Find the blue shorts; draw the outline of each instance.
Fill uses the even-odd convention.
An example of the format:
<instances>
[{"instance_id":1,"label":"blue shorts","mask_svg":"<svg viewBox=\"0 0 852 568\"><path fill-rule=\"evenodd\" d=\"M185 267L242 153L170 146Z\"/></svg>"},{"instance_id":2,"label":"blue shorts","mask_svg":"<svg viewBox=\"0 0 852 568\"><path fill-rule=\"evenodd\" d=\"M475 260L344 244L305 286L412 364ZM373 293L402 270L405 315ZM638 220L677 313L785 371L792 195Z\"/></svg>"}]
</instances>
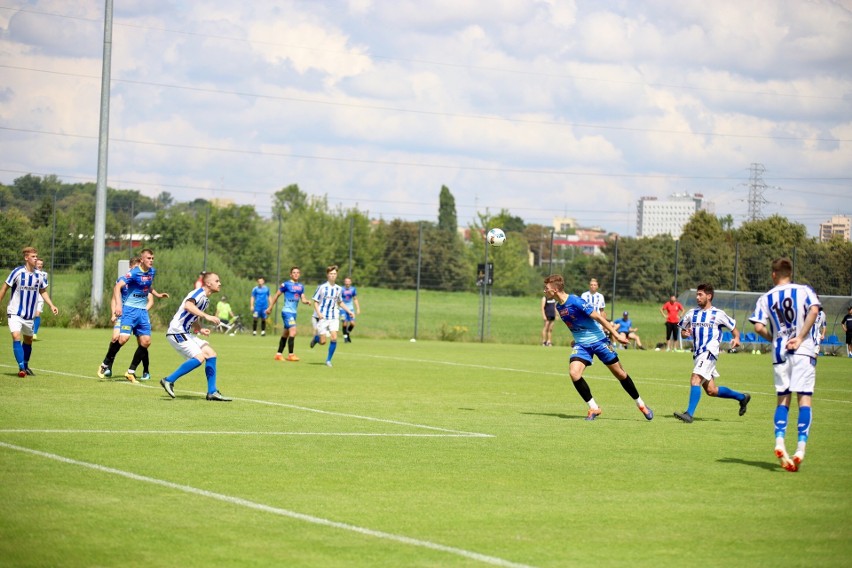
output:
<instances>
[{"instance_id":1,"label":"blue shorts","mask_svg":"<svg viewBox=\"0 0 852 568\"><path fill-rule=\"evenodd\" d=\"M354 307L348 306L347 304L347 308L349 308L353 315L351 315L347 312L341 310L342 318L345 322L355 322Z\"/></svg>"},{"instance_id":2,"label":"blue shorts","mask_svg":"<svg viewBox=\"0 0 852 568\"><path fill-rule=\"evenodd\" d=\"M122 335L151 336L151 326L148 311L143 308L136 308L124 306L122 311L120 333Z\"/></svg>"},{"instance_id":3,"label":"blue shorts","mask_svg":"<svg viewBox=\"0 0 852 568\"><path fill-rule=\"evenodd\" d=\"M282 319L285 329L289 329L296 326L296 321L297 313L293 312L286 312L282 311Z\"/></svg>"},{"instance_id":4,"label":"blue shorts","mask_svg":"<svg viewBox=\"0 0 852 568\"><path fill-rule=\"evenodd\" d=\"M569 361L579 360L583 362L588 366L592 365L593 356L597 356L600 361L606 365L610 365L618 362L619 358L611 343L607 340L601 340L590 345L575 344Z\"/></svg>"},{"instance_id":5,"label":"blue shorts","mask_svg":"<svg viewBox=\"0 0 852 568\"><path fill-rule=\"evenodd\" d=\"M255 305L255 310L252 315L254 319L260 319L264 320L268 317L266 313L268 306L259 306Z\"/></svg>"}]
</instances>

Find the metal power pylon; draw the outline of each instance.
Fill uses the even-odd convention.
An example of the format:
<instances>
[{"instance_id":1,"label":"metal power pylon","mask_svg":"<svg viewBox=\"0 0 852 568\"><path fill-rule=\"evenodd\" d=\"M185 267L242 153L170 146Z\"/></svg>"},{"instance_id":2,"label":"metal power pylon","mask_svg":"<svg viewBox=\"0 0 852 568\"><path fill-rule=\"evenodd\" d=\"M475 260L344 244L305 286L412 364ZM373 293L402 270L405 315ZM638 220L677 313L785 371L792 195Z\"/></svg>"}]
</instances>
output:
<instances>
[{"instance_id":1,"label":"metal power pylon","mask_svg":"<svg viewBox=\"0 0 852 568\"><path fill-rule=\"evenodd\" d=\"M762 206L768 201L764 198L764 192L768 188L762 177L765 170L764 164L756 163L752 163L750 169L748 207L748 220L753 221L758 220L763 218Z\"/></svg>"}]
</instances>

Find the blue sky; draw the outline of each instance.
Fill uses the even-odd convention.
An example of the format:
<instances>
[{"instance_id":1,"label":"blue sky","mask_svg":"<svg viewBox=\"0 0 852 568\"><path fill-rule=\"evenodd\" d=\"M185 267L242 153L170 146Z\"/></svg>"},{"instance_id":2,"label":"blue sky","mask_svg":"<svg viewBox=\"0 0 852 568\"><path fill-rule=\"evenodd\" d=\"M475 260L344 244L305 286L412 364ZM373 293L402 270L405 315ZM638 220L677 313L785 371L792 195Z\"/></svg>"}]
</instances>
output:
<instances>
[{"instance_id":1,"label":"blue sky","mask_svg":"<svg viewBox=\"0 0 852 568\"><path fill-rule=\"evenodd\" d=\"M737 226L747 218L749 167L754 162L765 166L764 215L778 213L805 224L813 236L820 221L852 210L852 1L619 1L451 0L236 2L221 0L114 0L109 185L154 196L166 190L181 202L199 197L230 199L269 215L273 192L291 183L343 207L357 207L374 217L435 220L441 184L454 194L461 223L505 208L530 223L550 224L554 216L571 215L583 225L634 235L637 199L680 192L703 193L718 215L732 215ZM7 183L25 173L55 174L68 181L95 181L104 1L6 0L0 7L0 181Z\"/></svg>"}]
</instances>

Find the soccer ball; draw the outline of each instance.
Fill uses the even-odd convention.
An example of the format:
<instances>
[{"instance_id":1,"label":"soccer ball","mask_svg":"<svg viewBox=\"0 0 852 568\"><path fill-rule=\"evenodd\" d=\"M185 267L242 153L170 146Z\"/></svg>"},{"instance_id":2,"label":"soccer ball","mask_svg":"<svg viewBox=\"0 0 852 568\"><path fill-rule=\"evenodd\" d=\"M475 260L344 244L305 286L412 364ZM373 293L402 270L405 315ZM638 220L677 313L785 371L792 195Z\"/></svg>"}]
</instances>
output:
<instances>
[{"instance_id":1,"label":"soccer ball","mask_svg":"<svg viewBox=\"0 0 852 568\"><path fill-rule=\"evenodd\" d=\"M506 239L506 236L503 230L499 228L493 228L489 230L486 236L486 240L491 246L498 247L503 245Z\"/></svg>"}]
</instances>

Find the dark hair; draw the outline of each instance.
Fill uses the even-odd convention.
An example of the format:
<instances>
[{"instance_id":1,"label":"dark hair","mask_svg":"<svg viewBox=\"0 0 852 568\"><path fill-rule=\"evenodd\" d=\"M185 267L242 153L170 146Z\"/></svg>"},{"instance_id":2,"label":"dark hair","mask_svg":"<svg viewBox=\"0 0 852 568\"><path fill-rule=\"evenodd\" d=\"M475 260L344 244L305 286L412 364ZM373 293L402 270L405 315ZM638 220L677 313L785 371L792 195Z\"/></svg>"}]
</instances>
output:
<instances>
[{"instance_id":1,"label":"dark hair","mask_svg":"<svg viewBox=\"0 0 852 568\"><path fill-rule=\"evenodd\" d=\"M697 290L698 291L704 291L707 295L711 296L711 300L714 296L714 287L710 284L703 283L698 285Z\"/></svg>"}]
</instances>

